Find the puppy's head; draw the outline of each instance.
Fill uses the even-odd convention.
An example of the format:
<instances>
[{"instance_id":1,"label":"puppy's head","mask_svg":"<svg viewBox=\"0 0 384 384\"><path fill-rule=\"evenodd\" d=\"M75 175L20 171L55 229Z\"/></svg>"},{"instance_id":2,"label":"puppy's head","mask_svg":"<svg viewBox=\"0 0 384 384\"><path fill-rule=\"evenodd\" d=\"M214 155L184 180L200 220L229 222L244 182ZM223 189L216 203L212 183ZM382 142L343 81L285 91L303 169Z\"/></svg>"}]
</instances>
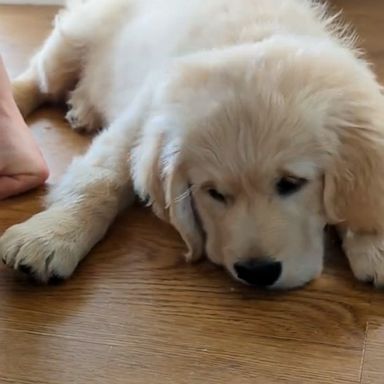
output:
<instances>
[{"instance_id":1,"label":"puppy's head","mask_svg":"<svg viewBox=\"0 0 384 384\"><path fill-rule=\"evenodd\" d=\"M369 69L348 50L331 43L306 42L275 38L262 43L189 58L181 63L159 97L161 105L148 125L157 132L156 151L149 162L159 168L149 171L150 175L160 174L161 184L165 185L165 193L161 198L169 208L169 219L179 231L188 246L188 258L197 258L204 252L211 261L224 266L237 279L253 285L276 288L290 288L302 285L321 273L323 261L323 229L326 223L340 224L353 231L373 232L382 230L384 206L380 195L384 193L384 136L380 129L383 115L383 103L379 88Z\"/></svg>"}]
</instances>

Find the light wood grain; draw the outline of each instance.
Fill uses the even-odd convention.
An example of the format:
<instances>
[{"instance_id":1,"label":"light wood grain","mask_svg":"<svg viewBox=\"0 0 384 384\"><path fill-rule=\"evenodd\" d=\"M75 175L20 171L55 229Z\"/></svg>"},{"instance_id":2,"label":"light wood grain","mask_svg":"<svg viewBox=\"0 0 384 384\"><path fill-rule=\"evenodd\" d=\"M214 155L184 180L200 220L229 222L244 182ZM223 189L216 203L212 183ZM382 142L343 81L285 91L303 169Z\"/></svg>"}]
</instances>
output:
<instances>
[{"instance_id":1,"label":"light wood grain","mask_svg":"<svg viewBox=\"0 0 384 384\"><path fill-rule=\"evenodd\" d=\"M34 285L4 267L0 267L0 383L25 384L121 384L198 384L350 383L378 384L384 382L384 327L384 294L354 280L344 259L331 239L328 248L326 273L303 290L278 294L256 291L233 282L222 270L206 262L186 266L181 257L183 246L178 236L170 227L156 219L144 208L136 207L120 217L106 238L82 264L72 280L60 286L44 287ZM56 8L0 6L0 51L12 76L18 74L27 63L29 57L47 34ZM88 145L89 139L71 132L63 119L63 110L46 108L36 113L29 122L53 172L49 183L56 182L74 155L82 153ZM344 7L347 18L355 24L362 37L361 41L375 65L380 78L384 81L384 3L380 0L337 0L334 7ZM43 189L0 203L0 233L10 225L24 220L41 209Z\"/></svg>"}]
</instances>

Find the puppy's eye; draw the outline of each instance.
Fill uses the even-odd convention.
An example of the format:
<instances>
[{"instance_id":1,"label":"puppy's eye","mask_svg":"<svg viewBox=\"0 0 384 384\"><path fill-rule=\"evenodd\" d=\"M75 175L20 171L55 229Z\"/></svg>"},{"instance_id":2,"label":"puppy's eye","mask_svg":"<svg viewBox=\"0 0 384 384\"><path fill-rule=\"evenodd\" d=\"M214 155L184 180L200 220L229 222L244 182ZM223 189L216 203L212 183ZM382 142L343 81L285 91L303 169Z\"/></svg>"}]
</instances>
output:
<instances>
[{"instance_id":1,"label":"puppy's eye","mask_svg":"<svg viewBox=\"0 0 384 384\"><path fill-rule=\"evenodd\" d=\"M277 193L281 196L287 196L292 194L300 190L300 189L309 181L303 178L298 178L290 176L285 176L287 177L283 177L277 182L276 187Z\"/></svg>"},{"instance_id":2,"label":"puppy's eye","mask_svg":"<svg viewBox=\"0 0 384 384\"><path fill-rule=\"evenodd\" d=\"M215 200L222 203L226 203L226 197L215 189L213 188L211 188L207 190L207 191L210 197Z\"/></svg>"}]
</instances>

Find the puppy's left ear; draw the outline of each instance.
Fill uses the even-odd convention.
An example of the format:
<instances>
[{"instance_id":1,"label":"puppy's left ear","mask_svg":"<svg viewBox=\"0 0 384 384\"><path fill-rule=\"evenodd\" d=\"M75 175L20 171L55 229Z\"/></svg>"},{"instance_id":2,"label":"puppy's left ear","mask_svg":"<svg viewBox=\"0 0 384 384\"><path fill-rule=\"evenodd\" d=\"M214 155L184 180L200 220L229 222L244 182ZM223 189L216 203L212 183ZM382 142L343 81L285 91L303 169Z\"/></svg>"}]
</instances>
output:
<instances>
[{"instance_id":1,"label":"puppy's left ear","mask_svg":"<svg viewBox=\"0 0 384 384\"><path fill-rule=\"evenodd\" d=\"M338 110L334 115L331 129L335 135L335 148L331 150L331 160L325 175L324 198L326 215L330 224L339 224L342 228L351 230L355 233L384 233L384 98L377 83L368 82L360 88L352 89L343 96L350 99L334 105Z\"/></svg>"},{"instance_id":2,"label":"puppy's left ear","mask_svg":"<svg viewBox=\"0 0 384 384\"><path fill-rule=\"evenodd\" d=\"M202 230L199 225L193 205L192 191L191 192L183 165L176 160L174 164L170 165L167 171L166 200L169 211L169 218L171 223L178 231L187 246L187 251L185 255L187 261L195 261L202 257L204 247Z\"/></svg>"}]
</instances>

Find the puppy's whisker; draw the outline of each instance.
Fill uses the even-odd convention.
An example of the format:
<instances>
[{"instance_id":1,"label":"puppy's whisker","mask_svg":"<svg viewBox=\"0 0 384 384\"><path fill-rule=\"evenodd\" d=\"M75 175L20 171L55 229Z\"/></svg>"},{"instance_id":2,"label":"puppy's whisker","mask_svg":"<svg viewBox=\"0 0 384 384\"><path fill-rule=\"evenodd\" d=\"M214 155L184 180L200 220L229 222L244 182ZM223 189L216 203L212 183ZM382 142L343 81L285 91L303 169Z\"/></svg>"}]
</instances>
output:
<instances>
[{"instance_id":1,"label":"puppy's whisker","mask_svg":"<svg viewBox=\"0 0 384 384\"><path fill-rule=\"evenodd\" d=\"M174 202L177 203L178 203L184 200L184 199L189 197L191 193L192 189L192 187L190 187L181 194L174 199Z\"/></svg>"}]
</instances>

